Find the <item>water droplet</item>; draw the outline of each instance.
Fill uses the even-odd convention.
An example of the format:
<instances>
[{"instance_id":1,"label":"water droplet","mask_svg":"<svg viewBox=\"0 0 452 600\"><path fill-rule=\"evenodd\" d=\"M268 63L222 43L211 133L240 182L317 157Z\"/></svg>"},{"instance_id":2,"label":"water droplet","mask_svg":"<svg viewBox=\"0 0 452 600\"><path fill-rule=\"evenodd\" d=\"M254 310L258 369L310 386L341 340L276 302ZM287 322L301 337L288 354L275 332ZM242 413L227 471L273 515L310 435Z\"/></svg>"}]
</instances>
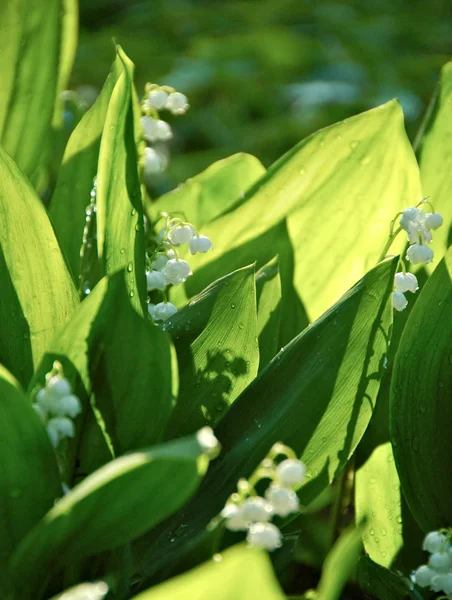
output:
<instances>
[{"instance_id":1,"label":"water droplet","mask_svg":"<svg viewBox=\"0 0 452 600\"><path fill-rule=\"evenodd\" d=\"M132 298L134 297L135 293L133 290L130 290L129 293L129 297Z\"/></svg>"},{"instance_id":2,"label":"water droplet","mask_svg":"<svg viewBox=\"0 0 452 600\"><path fill-rule=\"evenodd\" d=\"M120 251L121 254L124 254L125 253L125 249L123 248L121 248Z\"/></svg>"},{"instance_id":3,"label":"water droplet","mask_svg":"<svg viewBox=\"0 0 452 600\"><path fill-rule=\"evenodd\" d=\"M299 175L303 175L307 172L306 171L305 167L301 167L303 168L300 168L299 173Z\"/></svg>"},{"instance_id":4,"label":"water droplet","mask_svg":"<svg viewBox=\"0 0 452 600\"><path fill-rule=\"evenodd\" d=\"M222 560L222 555L219 553L217 553L213 555L212 559L216 562L221 562Z\"/></svg>"},{"instance_id":5,"label":"water droplet","mask_svg":"<svg viewBox=\"0 0 452 600\"><path fill-rule=\"evenodd\" d=\"M401 524L402 522L402 517L400 516L398 516L396 520L397 520L397 523Z\"/></svg>"},{"instance_id":6,"label":"water droplet","mask_svg":"<svg viewBox=\"0 0 452 600\"><path fill-rule=\"evenodd\" d=\"M235 303L231 303L231 305L230 305L232 309L235 309L236 308L236 304Z\"/></svg>"},{"instance_id":7,"label":"water droplet","mask_svg":"<svg viewBox=\"0 0 452 600\"><path fill-rule=\"evenodd\" d=\"M350 144L350 146L353 150L357 148L359 146L360 142L359 140L353 140Z\"/></svg>"},{"instance_id":8,"label":"water droplet","mask_svg":"<svg viewBox=\"0 0 452 600\"><path fill-rule=\"evenodd\" d=\"M128 272L132 272L133 270L133 263L131 262L129 262L127 266L127 270Z\"/></svg>"},{"instance_id":9,"label":"water droplet","mask_svg":"<svg viewBox=\"0 0 452 600\"><path fill-rule=\"evenodd\" d=\"M218 412L222 412L224 409L224 404L221 402L220 402L215 405L215 408Z\"/></svg>"},{"instance_id":10,"label":"water droplet","mask_svg":"<svg viewBox=\"0 0 452 600\"><path fill-rule=\"evenodd\" d=\"M372 537L373 535L374 537L375 533L374 529L370 529L370 530L369 532Z\"/></svg>"},{"instance_id":11,"label":"water droplet","mask_svg":"<svg viewBox=\"0 0 452 600\"><path fill-rule=\"evenodd\" d=\"M370 163L372 159L372 157L370 156L365 156L361 158L360 163L363 167L364 166Z\"/></svg>"},{"instance_id":12,"label":"water droplet","mask_svg":"<svg viewBox=\"0 0 452 600\"><path fill-rule=\"evenodd\" d=\"M135 231L137 231L137 233L140 229L140 227L138 223L135 225Z\"/></svg>"},{"instance_id":13,"label":"water droplet","mask_svg":"<svg viewBox=\"0 0 452 600\"><path fill-rule=\"evenodd\" d=\"M134 216L137 212L135 208L134 207L131 211L131 215Z\"/></svg>"},{"instance_id":14,"label":"water droplet","mask_svg":"<svg viewBox=\"0 0 452 600\"><path fill-rule=\"evenodd\" d=\"M240 327L238 328L242 330L244 329L244 325L243 323L239 323L238 327Z\"/></svg>"}]
</instances>

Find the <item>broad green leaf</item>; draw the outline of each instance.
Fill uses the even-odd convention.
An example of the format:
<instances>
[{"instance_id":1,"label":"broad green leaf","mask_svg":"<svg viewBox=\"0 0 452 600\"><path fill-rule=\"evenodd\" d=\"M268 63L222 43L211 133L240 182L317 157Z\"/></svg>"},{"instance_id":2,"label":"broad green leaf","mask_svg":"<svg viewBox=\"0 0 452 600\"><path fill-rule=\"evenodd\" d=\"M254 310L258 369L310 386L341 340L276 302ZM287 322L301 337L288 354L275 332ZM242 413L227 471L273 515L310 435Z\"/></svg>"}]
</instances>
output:
<instances>
[{"instance_id":1,"label":"broad green leaf","mask_svg":"<svg viewBox=\"0 0 452 600\"><path fill-rule=\"evenodd\" d=\"M137 160L137 150L135 140L135 128L132 75L129 61L126 67L121 53L120 57L124 68L115 85L108 107L101 140L98 171L97 212L97 241L98 253L103 262L106 274L110 275L123 268L127 270L126 281L129 295L133 306L142 316L146 312L145 253L144 220Z\"/></svg>"},{"instance_id":2,"label":"broad green leaf","mask_svg":"<svg viewBox=\"0 0 452 600\"><path fill-rule=\"evenodd\" d=\"M450 465L452 461L452 448L450 442L450 424L452 420L452 405L450 399L450 391L452 387L452 357L450 344L452 337L452 247L437 267L423 288L405 326L396 357L391 390L391 436L397 468L404 493L412 512L422 529L428 531L452 523L452 480L450 476Z\"/></svg>"},{"instance_id":3,"label":"broad green leaf","mask_svg":"<svg viewBox=\"0 0 452 600\"><path fill-rule=\"evenodd\" d=\"M241 545L233 547L221 554L216 561L212 560L191 571L135 596L133 600L203 600L210 598L217 600L249 600L253 598L261 600L284 600L285 596L279 586L275 576L268 556L264 551L250 548Z\"/></svg>"},{"instance_id":4,"label":"broad green leaf","mask_svg":"<svg viewBox=\"0 0 452 600\"><path fill-rule=\"evenodd\" d=\"M212 281L214 273L223 274L215 265L241 246L249 244L254 239L287 218L290 237L295 250L295 287L312 321L321 314L376 262L388 238L390 222L398 211L419 201L421 196L418 166L405 133L401 108L395 100L386 104L319 131L301 142L276 162L253 187L246 201L234 211L222 216L206 226L203 232L212 239L216 251L192 258L194 277L187 282L187 290L194 286L197 278L203 279L203 287ZM403 241L401 235L396 244L397 249ZM244 264L234 264L235 269Z\"/></svg>"},{"instance_id":5,"label":"broad green leaf","mask_svg":"<svg viewBox=\"0 0 452 600\"><path fill-rule=\"evenodd\" d=\"M9 557L22 539L53 505L55 499L61 496L62 492L56 460L44 427L40 419L21 390L18 384L6 369L0 366L0 421L1 425L0 446L0 527L2 531L0 538L0 581L5 576Z\"/></svg>"},{"instance_id":6,"label":"broad green leaf","mask_svg":"<svg viewBox=\"0 0 452 600\"><path fill-rule=\"evenodd\" d=\"M55 335L67 321L78 302L77 293L65 263L44 206L17 166L4 150L0 149L0 281L2 292L0 302L0 361L26 386L36 366Z\"/></svg>"},{"instance_id":7,"label":"broad green leaf","mask_svg":"<svg viewBox=\"0 0 452 600\"><path fill-rule=\"evenodd\" d=\"M452 242L452 204L450 200L452 192L452 178L451 174L452 162L452 154L450 150L450 137L452 133L452 61L443 66L441 77L441 81L432 116L423 137L419 152L419 161L423 191L429 198L433 205L435 210L443 215L444 221L443 226L433 233L433 240L431 246L435 254L435 261L426 267L431 272L442 257Z\"/></svg>"},{"instance_id":8,"label":"broad green leaf","mask_svg":"<svg viewBox=\"0 0 452 600\"><path fill-rule=\"evenodd\" d=\"M213 284L171 319L171 324L165 325L165 329L171 328L178 358L180 377L180 388L178 400L169 421L165 435L167 439L195 431L206 424L214 426L223 415L225 411L256 376L259 362L259 351L257 341L257 325L254 266L250 266L237 271Z\"/></svg>"},{"instance_id":9,"label":"broad green leaf","mask_svg":"<svg viewBox=\"0 0 452 600\"><path fill-rule=\"evenodd\" d=\"M357 571L358 581L363 591L369 596L378 600L395 600L412 599L421 600L422 596L415 590L413 585L409 579L393 572L381 566L374 562L367 555L360 558Z\"/></svg>"},{"instance_id":10,"label":"broad green leaf","mask_svg":"<svg viewBox=\"0 0 452 600\"><path fill-rule=\"evenodd\" d=\"M268 364L273 357L277 354L279 347L281 312L281 280L279 274L279 260L277 256L276 258L265 265L256 274L256 286L258 321L259 355L260 359L259 364L259 371Z\"/></svg>"},{"instance_id":11,"label":"broad green leaf","mask_svg":"<svg viewBox=\"0 0 452 600\"><path fill-rule=\"evenodd\" d=\"M287 345L257 377L231 406L228 412L218 425L215 432L222 445L222 454L213 464L196 498L185 508L183 518L176 518L161 526L164 533L158 537L141 539L136 549L141 572L148 576L158 569L162 555L167 562L176 558L179 553L188 551L211 518L220 512L227 498L235 489L239 478L249 476L276 441L281 441L293 448L307 466L307 479L299 494L303 504L308 504L331 482L353 453L370 420L377 396L392 325L392 308L389 297L393 289L393 277L397 262L397 258L383 262L373 269L324 315ZM186 525L183 535L175 538L174 531L182 524ZM167 539L173 537L176 542L168 544Z\"/></svg>"},{"instance_id":12,"label":"broad green leaf","mask_svg":"<svg viewBox=\"0 0 452 600\"><path fill-rule=\"evenodd\" d=\"M239 153L216 162L201 173L190 179L174 190L162 196L154 203L149 204L148 209L151 214L156 216L161 212L166 212L170 214L183 213L187 221L193 223L195 227L200 228L229 209L244 197L249 188L265 173L265 169L258 159L248 154Z\"/></svg>"},{"instance_id":13,"label":"broad green leaf","mask_svg":"<svg viewBox=\"0 0 452 600\"><path fill-rule=\"evenodd\" d=\"M93 180L97 173L100 143L102 132L111 95L120 73L122 62L117 56L111 71L99 96L94 104L83 117L73 132L67 144L55 190L52 197L49 210L55 230L74 277L77 278L80 272L80 251L86 219L85 210L91 199L90 194L93 187Z\"/></svg>"},{"instance_id":14,"label":"broad green leaf","mask_svg":"<svg viewBox=\"0 0 452 600\"><path fill-rule=\"evenodd\" d=\"M347 529L336 542L328 555L323 566L322 573L317 589L316 600L340 600L344 587L354 571L362 552L361 527Z\"/></svg>"},{"instance_id":15,"label":"broad green leaf","mask_svg":"<svg viewBox=\"0 0 452 600\"><path fill-rule=\"evenodd\" d=\"M43 0L28 2L24 0L9 0L0 3L0 54L1 58L0 123L0 141L2 145L29 178L34 179L37 167L46 148L51 131L51 125L59 80L61 20L62 0Z\"/></svg>"},{"instance_id":16,"label":"broad green leaf","mask_svg":"<svg viewBox=\"0 0 452 600\"><path fill-rule=\"evenodd\" d=\"M111 462L92 474L59 501L29 533L22 541L11 560L11 571L16 590L17 598L41 597L49 576L68 565L75 565L82 559L125 544L154 526L185 503L195 490L208 465L208 461L195 438L189 438L126 455Z\"/></svg>"}]
</instances>

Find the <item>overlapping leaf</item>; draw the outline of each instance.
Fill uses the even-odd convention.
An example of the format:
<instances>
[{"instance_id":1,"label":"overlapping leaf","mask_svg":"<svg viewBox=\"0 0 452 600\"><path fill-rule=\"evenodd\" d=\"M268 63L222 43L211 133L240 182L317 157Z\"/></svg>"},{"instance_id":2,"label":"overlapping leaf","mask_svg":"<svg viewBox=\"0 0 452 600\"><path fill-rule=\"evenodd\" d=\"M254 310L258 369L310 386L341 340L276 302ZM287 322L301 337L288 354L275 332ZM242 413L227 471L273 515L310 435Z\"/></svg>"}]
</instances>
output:
<instances>
[{"instance_id":1,"label":"overlapping leaf","mask_svg":"<svg viewBox=\"0 0 452 600\"><path fill-rule=\"evenodd\" d=\"M36 366L55 335L67 321L78 302L77 293L64 260L44 206L16 165L4 150L0 149L0 281L2 292L0 302L0 361L26 386Z\"/></svg>"},{"instance_id":2,"label":"overlapping leaf","mask_svg":"<svg viewBox=\"0 0 452 600\"><path fill-rule=\"evenodd\" d=\"M450 465L452 461L452 448L450 442L450 424L452 420L452 406L449 393L452 388L452 358L450 342L452 338L452 249L449 250L422 290L404 329L395 361L391 393L391 436L397 467L404 493L413 514L424 532L452 524L452 509L450 501L452 494L452 480L450 476Z\"/></svg>"},{"instance_id":3,"label":"overlapping leaf","mask_svg":"<svg viewBox=\"0 0 452 600\"><path fill-rule=\"evenodd\" d=\"M277 353L279 349L280 328L281 316L281 280L279 274L279 261L277 257L265 265L256 274L256 286L258 318L259 358L259 370L266 366Z\"/></svg>"},{"instance_id":4,"label":"overlapping leaf","mask_svg":"<svg viewBox=\"0 0 452 600\"><path fill-rule=\"evenodd\" d=\"M98 470L59 501L25 537L12 558L12 574L18 598L40 597L49 577L66 565L75 565L79 561L93 555L125 544L154 526L178 508L192 495L207 467L208 461L195 438L188 438L130 454L115 460Z\"/></svg>"}]
</instances>

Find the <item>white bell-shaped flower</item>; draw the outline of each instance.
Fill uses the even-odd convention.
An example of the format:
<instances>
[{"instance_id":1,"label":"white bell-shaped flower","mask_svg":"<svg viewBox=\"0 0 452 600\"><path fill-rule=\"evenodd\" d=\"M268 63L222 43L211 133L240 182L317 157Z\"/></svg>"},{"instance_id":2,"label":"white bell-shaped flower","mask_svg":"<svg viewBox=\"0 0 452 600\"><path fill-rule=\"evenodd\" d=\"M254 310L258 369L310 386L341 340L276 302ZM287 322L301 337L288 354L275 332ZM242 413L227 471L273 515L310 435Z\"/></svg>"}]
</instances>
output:
<instances>
[{"instance_id":1,"label":"white bell-shaped flower","mask_svg":"<svg viewBox=\"0 0 452 600\"><path fill-rule=\"evenodd\" d=\"M225 526L227 530L234 531L244 531L248 529L249 523L244 517L242 507L236 504L228 503L221 512L221 516L225 519Z\"/></svg>"},{"instance_id":2,"label":"white bell-shaped flower","mask_svg":"<svg viewBox=\"0 0 452 600\"><path fill-rule=\"evenodd\" d=\"M169 124L166 122L162 120L157 120L156 125L156 127L157 139L161 141L166 141L170 140L173 136L172 130Z\"/></svg>"},{"instance_id":3,"label":"white bell-shaped flower","mask_svg":"<svg viewBox=\"0 0 452 600\"><path fill-rule=\"evenodd\" d=\"M178 259L170 259L166 264L163 270L163 273L165 277L167 282L174 285L178 285L186 280L186 278L192 274L190 266L186 261Z\"/></svg>"},{"instance_id":4,"label":"white bell-shaped flower","mask_svg":"<svg viewBox=\"0 0 452 600\"><path fill-rule=\"evenodd\" d=\"M152 262L152 269L155 270L160 271L164 268L166 264L171 258L175 258L174 251L170 250L165 254L161 254L156 257Z\"/></svg>"},{"instance_id":5,"label":"white bell-shaped flower","mask_svg":"<svg viewBox=\"0 0 452 600\"><path fill-rule=\"evenodd\" d=\"M261 497L249 497L244 501L242 506L243 514L246 519L251 522L266 522L270 520L272 516L273 509L271 504L265 499Z\"/></svg>"},{"instance_id":6,"label":"white bell-shaped flower","mask_svg":"<svg viewBox=\"0 0 452 600\"><path fill-rule=\"evenodd\" d=\"M288 488L272 483L268 488L265 494L266 499L268 500L273 507L273 511L277 516L285 517L292 513L299 511L299 501L298 497L294 491Z\"/></svg>"},{"instance_id":7,"label":"white bell-shaped flower","mask_svg":"<svg viewBox=\"0 0 452 600\"><path fill-rule=\"evenodd\" d=\"M408 302L406 298L403 293L396 290L392 294L392 303L394 308L399 312L404 310L408 304Z\"/></svg>"},{"instance_id":8,"label":"white bell-shaped flower","mask_svg":"<svg viewBox=\"0 0 452 600\"><path fill-rule=\"evenodd\" d=\"M155 320L155 307L156 305L152 303L149 303L148 306L148 312L152 319Z\"/></svg>"},{"instance_id":9,"label":"white bell-shaped flower","mask_svg":"<svg viewBox=\"0 0 452 600\"><path fill-rule=\"evenodd\" d=\"M61 440L67 437L71 438L75 436L75 428L72 420L68 418L64 417L54 417L48 421L47 426L47 432L53 446L57 447Z\"/></svg>"},{"instance_id":10,"label":"white bell-shaped flower","mask_svg":"<svg viewBox=\"0 0 452 600\"><path fill-rule=\"evenodd\" d=\"M81 403L78 397L72 394L60 399L58 409L55 413L56 414L73 418L77 417L82 411Z\"/></svg>"},{"instance_id":11,"label":"white bell-shaped flower","mask_svg":"<svg viewBox=\"0 0 452 600\"><path fill-rule=\"evenodd\" d=\"M200 236L195 236L190 240L189 245L189 250L192 255L195 255L197 252L204 253L212 249L213 249L213 245L211 241L207 236L203 235L198 235Z\"/></svg>"},{"instance_id":12,"label":"white bell-shaped flower","mask_svg":"<svg viewBox=\"0 0 452 600\"><path fill-rule=\"evenodd\" d=\"M439 228L443 223L443 218L441 214L439 213L430 213L426 214L425 227L430 230L435 230Z\"/></svg>"},{"instance_id":13,"label":"white bell-shaped flower","mask_svg":"<svg viewBox=\"0 0 452 600\"><path fill-rule=\"evenodd\" d=\"M290 487L298 485L304 480L306 470L305 466L301 461L294 459L284 459L276 468L276 472L279 482L284 486Z\"/></svg>"},{"instance_id":14,"label":"white bell-shaped flower","mask_svg":"<svg viewBox=\"0 0 452 600\"><path fill-rule=\"evenodd\" d=\"M212 457L217 455L220 450L220 444L213 431L211 427L206 426L197 431L196 438L201 447L202 451Z\"/></svg>"},{"instance_id":15,"label":"white bell-shaped flower","mask_svg":"<svg viewBox=\"0 0 452 600\"><path fill-rule=\"evenodd\" d=\"M432 579L436 574L435 572L426 565L422 565L412 574L412 579L414 583L423 588L430 586Z\"/></svg>"},{"instance_id":16,"label":"white bell-shaped flower","mask_svg":"<svg viewBox=\"0 0 452 600\"><path fill-rule=\"evenodd\" d=\"M177 246L181 244L188 244L192 239L195 234L194 230L191 226L187 225L182 225L176 227L170 231L168 235L168 239L172 244Z\"/></svg>"},{"instance_id":17,"label":"white bell-shaped flower","mask_svg":"<svg viewBox=\"0 0 452 600\"><path fill-rule=\"evenodd\" d=\"M172 317L177 311L176 306L170 302L160 302L154 306L153 311L153 319L157 321L166 320Z\"/></svg>"},{"instance_id":18,"label":"white bell-shaped flower","mask_svg":"<svg viewBox=\"0 0 452 600\"><path fill-rule=\"evenodd\" d=\"M32 406L35 411L38 415L43 423L46 424L48 416L47 410L44 409L42 405L36 402L32 404Z\"/></svg>"},{"instance_id":19,"label":"white bell-shaped flower","mask_svg":"<svg viewBox=\"0 0 452 600\"><path fill-rule=\"evenodd\" d=\"M411 222L415 220L419 210L415 207L409 207L403 211L399 223L401 228L402 228L409 233L411 232Z\"/></svg>"},{"instance_id":20,"label":"white bell-shaped flower","mask_svg":"<svg viewBox=\"0 0 452 600\"><path fill-rule=\"evenodd\" d=\"M140 118L143 131L143 135L146 140L150 142L154 142L159 139L157 129L157 120L151 117L144 116Z\"/></svg>"},{"instance_id":21,"label":"white bell-shaped flower","mask_svg":"<svg viewBox=\"0 0 452 600\"><path fill-rule=\"evenodd\" d=\"M419 288L417 278L411 273L405 273L401 272L395 274L395 287L396 291L404 293L408 291L415 293Z\"/></svg>"},{"instance_id":22,"label":"white bell-shaped flower","mask_svg":"<svg viewBox=\"0 0 452 600\"><path fill-rule=\"evenodd\" d=\"M71 387L69 381L59 375L54 375L47 381L46 388L46 393L54 397L58 397L59 398L71 394Z\"/></svg>"},{"instance_id":23,"label":"white bell-shaped flower","mask_svg":"<svg viewBox=\"0 0 452 600\"><path fill-rule=\"evenodd\" d=\"M433 251L429 247L425 245L421 245L416 243L410 246L407 251L406 258L409 261L413 264L427 264L431 262L433 258Z\"/></svg>"},{"instance_id":24,"label":"white bell-shaped flower","mask_svg":"<svg viewBox=\"0 0 452 600\"><path fill-rule=\"evenodd\" d=\"M35 401L41 408L47 412L52 412L55 401L55 397L51 394L47 393L47 388L41 388L37 393L35 397Z\"/></svg>"},{"instance_id":25,"label":"white bell-shaped flower","mask_svg":"<svg viewBox=\"0 0 452 600\"><path fill-rule=\"evenodd\" d=\"M439 592L441 591L448 595L452 594L452 574L445 573L443 574L436 574L432 577L430 585L431 589L435 592Z\"/></svg>"},{"instance_id":26,"label":"white bell-shaped flower","mask_svg":"<svg viewBox=\"0 0 452 600\"><path fill-rule=\"evenodd\" d=\"M161 271L155 270L146 273L147 288L148 292L156 289L161 291L165 288L166 284L165 277Z\"/></svg>"},{"instance_id":27,"label":"white bell-shaped flower","mask_svg":"<svg viewBox=\"0 0 452 600\"><path fill-rule=\"evenodd\" d=\"M250 526L247 537L247 540L250 545L264 548L271 551L281 547L281 532L276 526L270 523L256 523Z\"/></svg>"},{"instance_id":28,"label":"white bell-shaped flower","mask_svg":"<svg viewBox=\"0 0 452 600\"><path fill-rule=\"evenodd\" d=\"M452 569L452 556L448 552L444 551L439 551L441 552L436 552L431 555L429 561L428 566L432 569L438 572L443 573L447 572Z\"/></svg>"},{"instance_id":29,"label":"white bell-shaped flower","mask_svg":"<svg viewBox=\"0 0 452 600\"><path fill-rule=\"evenodd\" d=\"M438 531L430 531L425 537L423 543L422 549L430 553L440 552L445 549L446 543L446 537Z\"/></svg>"},{"instance_id":30,"label":"white bell-shaped flower","mask_svg":"<svg viewBox=\"0 0 452 600\"><path fill-rule=\"evenodd\" d=\"M186 113L189 108L188 100L186 96L179 92L174 92L169 95L166 101L165 108L169 110L172 114L177 115L181 115Z\"/></svg>"},{"instance_id":31,"label":"white bell-shaped flower","mask_svg":"<svg viewBox=\"0 0 452 600\"><path fill-rule=\"evenodd\" d=\"M146 101L146 104L151 107L155 108L158 110L162 109L165 105L167 101L169 94L163 90L157 89L151 91Z\"/></svg>"},{"instance_id":32,"label":"white bell-shaped flower","mask_svg":"<svg viewBox=\"0 0 452 600\"><path fill-rule=\"evenodd\" d=\"M163 172L167 165L167 159L160 153L153 148L147 147L144 150L144 169L145 175L151 175Z\"/></svg>"}]
</instances>

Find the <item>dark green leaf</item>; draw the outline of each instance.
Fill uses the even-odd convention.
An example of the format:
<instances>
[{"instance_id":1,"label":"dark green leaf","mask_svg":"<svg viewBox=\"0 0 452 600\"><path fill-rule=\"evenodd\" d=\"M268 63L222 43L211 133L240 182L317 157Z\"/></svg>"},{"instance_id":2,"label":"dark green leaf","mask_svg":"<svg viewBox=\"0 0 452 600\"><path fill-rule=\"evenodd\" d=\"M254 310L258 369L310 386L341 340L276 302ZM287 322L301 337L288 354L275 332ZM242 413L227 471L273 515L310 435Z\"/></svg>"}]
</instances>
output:
<instances>
[{"instance_id":1,"label":"dark green leaf","mask_svg":"<svg viewBox=\"0 0 452 600\"><path fill-rule=\"evenodd\" d=\"M259 355L260 357L259 366L259 370L266 366L277 353L279 349L280 328L281 314L281 280L279 274L279 259L277 257L265 265L256 273L256 286L258 321Z\"/></svg>"},{"instance_id":2,"label":"dark green leaf","mask_svg":"<svg viewBox=\"0 0 452 600\"><path fill-rule=\"evenodd\" d=\"M393 600L414 599L421 600L422 596L415 591L413 585L409 579L393 572L373 562L369 557L365 556L359 559L357 575L359 583L364 592L372 598L379 600Z\"/></svg>"}]
</instances>

